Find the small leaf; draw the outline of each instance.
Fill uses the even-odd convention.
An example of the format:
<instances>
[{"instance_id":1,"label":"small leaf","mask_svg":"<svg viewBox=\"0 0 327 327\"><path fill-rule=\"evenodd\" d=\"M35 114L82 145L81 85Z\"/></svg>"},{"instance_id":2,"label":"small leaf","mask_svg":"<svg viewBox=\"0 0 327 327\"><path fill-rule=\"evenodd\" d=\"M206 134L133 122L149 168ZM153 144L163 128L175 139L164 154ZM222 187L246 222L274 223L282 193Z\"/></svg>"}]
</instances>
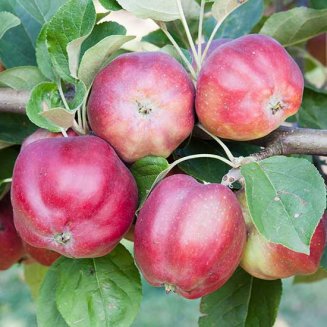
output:
<instances>
[{"instance_id":1,"label":"small leaf","mask_svg":"<svg viewBox=\"0 0 327 327\"><path fill-rule=\"evenodd\" d=\"M108 60L111 54L116 51L125 43L133 39L133 36L116 35L112 35L105 38L89 49L85 53L81 61L80 68L79 67L78 77L84 82L87 87L90 87L97 73L109 63Z\"/></svg>"},{"instance_id":2,"label":"small leaf","mask_svg":"<svg viewBox=\"0 0 327 327\"><path fill-rule=\"evenodd\" d=\"M305 159L301 159L281 156L275 156L261 161L248 164L241 167L241 173L245 179L246 198L251 216L255 225L258 230L267 240L281 244L294 251L302 253L309 254L310 250L309 247L312 236L321 218L326 206L326 190L324 182L318 171L310 162Z\"/></svg>"},{"instance_id":3,"label":"small leaf","mask_svg":"<svg viewBox=\"0 0 327 327\"><path fill-rule=\"evenodd\" d=\"M163 1L159 0L117 0L121 7L137 16L141 18L150 18L154 20L161 21L172 21L180 18L180 14L175 0L167 0ZM182 4L184 11L185 16L189 18L197 18L199 14L200 8L198 4L193 0L182 0Z\"/></svg>"},{"instance_id":4,"label":"small leaf","mask_svg":"<svg viewBox=\"0 0 327 327\"><path fill-rule=\"evenodd\" d=\"M307 275L303 275L295 276L293 282L293 284L306 283L311 283L319 281L327 278L327 271L321 268L320 268L313 274Z\"/></svg>"},{"instance_id":5,"label":"small leaf","mask_svg":"<svg viewBox=\"0 0 327 327\"><path fill-rule=\"evenodd\" d=\"M219 22L221 22L230 14L239 7L247 2L247 0L216 0L213 5L212 8L212 14L215 19Z\"/></svg>"},{"instance_id":6,"label":"small leaf","mask_svg":"<svg viewBox=\"0 0 327 327\"><path fill-rule=\"evenodd\" d=\"M68 50L72 50L69 54L67 51L67 47L71 41L88 36L91 32L96 21L96 13L92 0L69 0L57 11L48 24L47 31L47 43L50 57L55 70L61 78L69 82L74 82L69 67L75 67L76 63L72 63L69 66L69 59L75 58L79 53L80 45L78 41L76 46L69 47Z\"/></svg>"},{"instance_id":7,"label":"small leaf","mask_svg":"<svg viewBox=\"0 0 327 327\"><path fill-rule=\"evenodd\" d=\"M327 9L321 10L312 9L304 7L299 7L290 10L273 14L265 23L260 31L260 34L265 34L271 36L281 43L285 47L304 42L305 41L315 36L327 31Z\"/></svg>"},{"instance_id":8,"label":"small leaf","mask_svg":"<svg viewBox=\"0 0 327 327\"><path fill-rule=\"evenodd\" d=\"M326 245L320 262L320 267L327 271L327 248Z\"/></svg>"},{"instance_id":9,"label":"small leaf","mask_svg":"<svg viewBox=\"0 0 327 327\"><path fill-rule=\"evenodd\" d=\"M141 300L141 283L139 273L134 263L133 257L129 253L120 243L111 253L103 257L91 259L84 259L74 260L66 258L62 258L58 263L58 275L56 295L56 300L59 311L70 326L92 326L96 327L109 326L121 327L130 326L135 318L139 309ZM54 293L48 295L52 297Z\"/></svg>"},{"instance_id":10,"label":"small leaf","mask_svg":"<svg viewBox=\"0 0 327 327\"><path fill-rule=\"evenodd\" d=\"M43 76L38 68L33 66L23 66L19 67L8 69L0 73L0 87L8 87L12 88L16 90L32 90L34 86L46 80L44 76Z\"/></svg>"},{"instance_id":11,"label":"small leaf","mask_svg":"<svg viewBox=\"0 0 327 327\"><path fill-rule=\"evenodd\" d=\"M38 327L66 327L70 326L65 322L57 307L55 293L56 293L58 278L58 267L63 260L70 260L63 257L55 262L49 269L42 284L37 301L37 319Z\"/></svg>"},{"instance_id":12,"label":"small leaf","mask_svg":"<svg viewBox=\"0 0 327 327\"><path fill-rule=\"evenodd\" d=\"M149 156L136 161L130 168L133 175L137 184L139 192L139 204L142 204L147 196L157 176L163 171L169 167L169 163L165 158L152 156Z\"/></svg>"},{"instance_id":13,"label":"small leaf","mask_svg":"<svg viewBox=\"0 0 327 327\"><path fill-rule=\"evenodd\" d=\"M116 0L99 0L100 4L106 9L113 11L121 10L122 8Z\"/></svg>"},{"instance_id":14,"label":"small leaf","mask_svg":"<svg viewBox=\"0 0 327 327\"><path fill-rule=\"evenodd\" d=\"M26 111L27 115L32 122L38 126L49 130L53 132L60 132L60 127L56 125L51 123L45 118L41 114L42 112L47 111L53 108L63 107L64 106L61 100L57 87L56 83L45 82L38 85L33 89L29 100L26 107Z\"/></svg>"},{"instance_id":15,"label":"small leaf","mask_svg":"<svg viewBox=\"0 0 327 327\"><path fill-rule=\"evenodd\" d=\"M187 66L174 46L170 44L168 44L161 48L160 51L168 54L176 59L179 63L183 65L186 70L188 70L188 66ZM189 62L191 63L192 61L192 57L189 51L185 49L181 48L181 50L186 57Z\"/></svg>"},{"instance_id":16,"label":"small leaf","mask_svg":"<svg viewBox=\"0 0 327 327\"><path fill-rule=\"evenodd\" d=\"M2 11L1 13L0 11L0 19L1 23L0 28L0 40L6 32L10 29L21 24L21 22L19 18L12 14L11 13Z\"/></svg>"},{"instance_id":17,"label":"small leaf","mask_svg":"<svg viewBox=\"0 0 327 327\"><path fill-rule=\"evenodd\" d=\"M60 127L64 129L68 129L73 126L75 111L69 111L63 108L52 108L50 109L39 113L43 117L52 124L56 126Z\"/></svg>"},{"instance_id":18,"label":"small leaf","mask_svg":"<svg viewBox=\"0 0 327 327\"><path fill-rule=\"evenodd\" d=\"M227 282L224 286L215 292L206 296L201 299L200 310L203 315L199 320L199 326L204 327L213 326L226 327L247 326L245 327L258 326L273 326L276 318L281 296L282 288L280 280L268 281L257 279L251 276L239 268Z\"/></svg>"},{"instance_id":19,"label":"small leaf","mask_svg":"<svg viewBox=\"0 0 327 327\"><path fill-rule=\"evenodd\" d=\"M39 293L40 287L43 281L48 270L48 267L41 265L37 263L34 263L30 264L25 264L24 267L24 274L25 280L31 291L32 297L35 299L33 300L37 299Z\"/></svg>"}]
</instances>

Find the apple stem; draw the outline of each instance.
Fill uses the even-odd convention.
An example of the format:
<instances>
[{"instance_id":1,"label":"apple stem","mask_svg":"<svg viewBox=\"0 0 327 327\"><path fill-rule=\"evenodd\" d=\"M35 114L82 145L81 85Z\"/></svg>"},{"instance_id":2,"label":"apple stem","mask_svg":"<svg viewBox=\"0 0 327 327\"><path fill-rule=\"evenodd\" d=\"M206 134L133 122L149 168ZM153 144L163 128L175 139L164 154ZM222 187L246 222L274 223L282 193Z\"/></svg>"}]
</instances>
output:
<instances>
[{"instance_id":1,"label":"apple stem","mask_svg":"<svg viewBox=\"0 0 327 327\"><path fill-rule=\"evenodd\" d=\"M203 20L204 16L205 0L201 0L200 9L199 23L198 30L198 41L197 39L198 45L198 56L197 54L198 61L200 65L198 67L198 74L201 68L202 46L202 38Z\"/></svg>"},{"instance_id":2,"label":"apple stem","mask_svg":"<svg viewBox=\"0 0 327 327\"><path fill-rule=\"evenodd\" d=\"M194 80L198 79L195 71L190 63L175 40L172 36L167 29L166 25L164 22L156 21L157 24L167 37L175 48L182 59L183 61L186 65Z\"/></svg>"},{"instance_id":3,"label":"apple stem","mask_svg":"<svg viewBox=\"0 0 327 327\"><path fill-rule=\"evenodd\" d=\"M214 28L207 43L202 56L201 60L201 64L202 64L208 52L210 46L217 32L223 21L223 19L221 22L217 22L217 23ZM226 15L225 18L227 17Z\"/></svg>"},{"instance_id":4,"label":"apple stem","mask_svg":"<svg viewBox=\"0 0 327 327\"><path fill-rule=\"evenodd\" d=\"M198 129L199 128L204 131L204 132L210 136L222 147L228 158L231 162L235 162L235 158L232 153L226 145L217 137L207 130L199 123L197 125Z\"/></svg>"},{"instance_id":5,"label":"apple stem","mask_svg":"<svg viewBox=\"0 0 327 327\"><path fill-rule=\"evenodd\" d=\"M0 183L0 185L7 183L11 183L12 182L12 178L5 178L7 179L3 179Z\"/></svg>"},{"instance_id":6,"label":"apple stem","mask_svg":"<svg viewBox=\"0 0 327 327\"><path fill-rule=\"evenodd\" d=\"M61 132L64 137L68 137L67 133L66 132L63 128L60 128Z\"/></svg>"},{"instance_id":7,"label":"apple stem","mask_svg":"<svg viewBox=\"0 0 327 327\"><path fill-rule=\"evenodd\" d=\"M195 60L197 65L198 70L200 69L201 65L201 63L198 57L194 42L187 22L184 13L183 8L181 2L181 0L176 0L176 4L177 4L180 16L181 21L183 25L184 29L186 33L187 38L191 49Z\"/></svg>"}]
</instances>

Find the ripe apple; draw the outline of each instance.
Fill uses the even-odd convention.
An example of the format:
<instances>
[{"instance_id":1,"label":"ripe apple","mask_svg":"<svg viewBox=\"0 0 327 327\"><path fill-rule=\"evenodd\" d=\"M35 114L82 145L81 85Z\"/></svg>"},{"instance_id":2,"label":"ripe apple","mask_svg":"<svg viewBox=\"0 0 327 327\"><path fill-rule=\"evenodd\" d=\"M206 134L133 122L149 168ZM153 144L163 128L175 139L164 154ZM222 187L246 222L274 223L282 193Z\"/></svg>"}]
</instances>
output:
<instances>
[{"instance_id":1,"label":"ripe apple","mask_svg":"<svg viewBox=\"0 0 327 327\"><path fill-rule=\"evenodd\" d=\"M200 184L193 178L187 175L174 175L166 178L158 184L144 204L136 221L134 245L135 259L146 280L153 286L165 286L166 291L174 291L186 298L193 299L203 296L214 291L223 285L231 276L239 263L246 238L245 224L240 206L234 193L228 188L220 184Z\"/></svg>"},{"instance_id":2,"label":"ripe apple","mask_svg":"<svg viewBox=\"0 0 327 327\"><path fill-rule=\"evenodd\" d=\"M0 270L5 270L9 268L14 264L18 262L23 255L24 254L24 250L22 242L14 226L12 209L10 201L10 197L8 193L0 202Z\"/></svg>"},{"instance_id":3,"label":"ripe apple","mask_svg":"<svg viewBox=\"0 0 327 327\"><path fill-rule=\"evenodd\" d=\"M61 255L58 253L51 250L46 249L42 248L37 248L30 245L24 242L24 246L25 250L26 251L25 256L27 256L27 260L29 263L31 258L32 260L30 261L35 261L45 266L51 266Z\"/></svg>"},{"instance_id":4,"label":"ripe apple","mask_svg":"<svg viewBox=\"0 0 327 327\"><path fill-rule=\"evenodd\" d=\"M149 155L168 157L191 132L194 124L194 115L193 111L194 99L194 87L184 68L175 59L164 53L158 52L141 52L120 55L96 76L88 103L88 115L91 127L96 134L110 143L125 162L132 162Z\"/></svg>"},{"instance_id":5,"label":"ripe apple","mask_svg":"<svg viewBox=\"0 0 327 327\"><path fill-rule=\"evenodd\" d=\"M121 161L108 143L95 136L81 136L77 137L48 138L34 142L25 147L20 153L16 161L13 174L12 189L12 200L15 226L24 241L35 247L44 248L57 252L69 257L84 258L103 256L112 250L128 230L132 223L137 204L137 187L132 175Z\"/></svg>"},{"instance_id":6,"label":"ripe apple","mask_svg":"<svg viewBox=\"0 0 327 327\"><path fill-rule=\"evenodd\" d=\"M27 146L28 144L32 143L41 139L50 138L63 137L63 134L61 133L54 133L49 131L45 129L40 128L26 138L22 144L21 149L21 150ZM77 136L77 134L71 129L70 128L67 132L67 135L70 136Z\"/></svg>"},{"instance_id":7,"label":"ripe apple","mask_svg":"<svg viewBox=\"0 0 327 327\"><path fill-rule=\"evenodd\" d=\"M248 233L248 237L241 261L242 268L252 275L258 278L270 280L289 277L295 275L313 274L319 267L320 261L325 245L326 233L323 219L321 220L315 231L310 244L310 255L306 255L302 253L295 252L287 248L280 244L273 243L264 238L257 230L252 221L246 201L245 193L243 190L238 192L237 196L240 202L243 213L246 223Z\"/></svg>"},{"instance_id":8,"label":"ripe apple","mask_svg":"<svg viewBox=\"0 0 327 327\"><path fill-rule=\"evenodd\" d=\"M216 49L204 63L198 78L196 96L196 112L201 123L205 128L218 137L240 141L256 139L265 136L275 129L288 117L296 113L300 108L304 84L302 73L293 59L277 41L268 36L262 35L247 35L231 41Z\"/></svg>"}]
</instances>

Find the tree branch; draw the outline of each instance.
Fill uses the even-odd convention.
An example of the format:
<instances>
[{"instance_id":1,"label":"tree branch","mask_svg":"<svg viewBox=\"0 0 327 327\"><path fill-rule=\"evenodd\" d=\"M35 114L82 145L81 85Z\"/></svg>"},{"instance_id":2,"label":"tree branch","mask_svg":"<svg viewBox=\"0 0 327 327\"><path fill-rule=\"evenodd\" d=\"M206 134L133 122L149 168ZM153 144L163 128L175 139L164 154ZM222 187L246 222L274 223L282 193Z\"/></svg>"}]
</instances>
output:
<instances>
[{"instance_id":1,"label":"tree branch","mask_svg":"<svg viewBox=\"0 0 327 327\"><path fill-rule=\"evenodd\" d=\"M9 112L14 113L25 114L25 107L30 95L30 91L18 91L13 89L7 88L0 88L0 112Z\"/></svg>"}]
</instances>

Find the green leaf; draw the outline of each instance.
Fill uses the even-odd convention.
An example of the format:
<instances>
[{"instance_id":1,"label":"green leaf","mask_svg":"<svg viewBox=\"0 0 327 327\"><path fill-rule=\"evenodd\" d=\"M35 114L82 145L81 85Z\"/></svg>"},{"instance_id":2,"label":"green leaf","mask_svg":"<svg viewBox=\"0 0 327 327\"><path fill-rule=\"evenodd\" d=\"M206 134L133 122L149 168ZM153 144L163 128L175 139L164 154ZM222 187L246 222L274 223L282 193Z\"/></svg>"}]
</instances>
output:
<instances>
[{"instance_id":1,"label":"green leaf","mask_svg":"<svg viewBox=\"0 0 327 327\"><path fill-rule=\"evenodd\" d=\"M45 118L41 114L42 112L47 111L53 108L64 107L59 94L57 86L55 83L47 82L39 84L33 89L29 100L26 107L26 111L27 115L31 121L39 127L47 129L52 132L60 132L60 127L52 123Z\"/></svg>"},{"instance_id":2,"label":"green leaf","mask_svg":"<svg viewBox=\"0 0 327 327\"><path fill-rule=\"evenodd\" d=\"M49 0L17 0L17 1L25 10L27 12L36 20L42 25L50 19L58 9L60 6L64 4L67 0L55 0L57 1Z\"/></svg>"},{"instance_id":3,"label":"green leaf","mask_svg":"<svg viewBox=\"0 0 327 327\"><path fill-rule=\"evenodd\" d=\"M74 82L71 73L70 68L75 67L72 63L72 60L78 60L75 58L79 58L79 53L82 40L90 34L96 21L96 15L94 5L92 0L69 0L57 11L48 24L47 31L47 43L50 57L54 68L57 74L63 79L70 82ZM73 40L78 40L73 43L74 46L69 45Z\"/></svg>"},{"instance_id":4,"label":"green leaf","mask_svg":"<svg viewBox=\"0 0 327 327\"><path fill-rule=\"evenodd\" d=\"M40 115L46 119L49 122L54 125L62 128L66 130L73 126L74 119L75 115L75 111L70 111L63 108L51 108L51 109L41 112L40 111Z\"/></svg>"},{"instance_id":5,"label":"green leaf","mask_svg":"<svg viewBox=\"0 0 327 327\"><path fill-rule=\"evenodd\" d=\"M139 195L139 204L142 204L147 196L156 178L161 172L169 167L169 163L165 158L152 156L148 156L141 159L137 161L132 165L130 169L134 177L138 187Z\"/></svg>"},{"instance_id":6,"label":"green leaf","mask_svg":"<svg viewBox=\"0 0 327 327\"><path fill-rule=\"evenodd\" d=\"M194 159L180 163L178 166L179 168L188 174L201 181L212 183L220 183L224 175L229 171L230 167L224 163L215 159L209 158L201 158L199 159ZM184 157L195 154L201 154L203 153L219 155L223 155L223 152L219 148L219 144L199 139L192 138L185 146L176 150L173 154L175 160Z\"/></svg>"},{"instance_id":7,"label":"green leaf","mask_svg":"<svg viewBox=\"0 0 327 327\"><path fill-rule=\"evenodd\" d=\"M160 51L166 53L171 56L175 58L179 63L183 65L186 70L188 70L188 66L187 66L174 46L170 44L168 44L161 48ZM189 62L191 63L192 61L192 57L189 51L185 49L181 48L181 50L184 54Z\"/></svg>"},{"instance_id":8,"label":"green leaf","mask_svg":"<svg viewBox=\"0 0 327 327\"><path fill-rule=\"evenodd\" d=\"M116 51L125 43L133 39L133 36L116 35L112 35L105 38L89 49L85 53L81 61L80 68L79 67L78 77L84 82L87 87L90 87L97 73L108 64L110 59L110 55Z\"/></svg>"},{"instance_id":9,"label":"green leaf","mask_svg":"<svg viewBox=\"0 0 327 327\"><path fill-rule=\"evenodd\" d=\"M321 268L320 268L313 274L307 275L303 275L295 276L293 282L294 284L305 283L311 283L319 281L327 278L327 271Z\"/></svg>"},{"instance_id":10,"label":"green leaf","mask_svg":"<svg viewBox=\"0 0 327 327\"><path fill-rule=\"evenodd\" d=\"M30 121L26 115L10 113L0 112L0 141L3 141L14 144L21 144L25 138L31 134L36 130L36 126Z\"/></svg>"},{"instance_id":11,"label":"green leaf","mask_svg":"<svg viewBox=\"0 0 327 327\"><path fill-rule=\"evenodd\" d=\"M121 10L122 8L117 1L118 0L99 0L100 4L106 9L113 11Z\"/></svg>"},{"instance_id":12,"label":"green leaf","mask_svg":"<svg viewBox=\"0 0 327 327\"><path fill-rule=\"evenodd\" d=\"M97 327L110 326L121 327L130 326L135 318L139 309L141 300L141 282L139 273L134 263L133 257L129 253L120 243L109 255L103 257L92 259L84 259L74 260L66 258L62 258L58 263L58 274L56 294L56 300L59 311L70 326L88 326ZM53 296L53 293L48 295Z\"/></svg>"},{"instance_id":13,"label":"green leaf","mask_svg":"<svg viewBox=\"0 0 327 327\"><path fill-rule=\"evenodd\" d=\"M304 7L299 7L286 11L273 14L265 23L260 32L260 34L265 34L271 36L281 43L285 47L304 42L305 41L315 36L327 31L327 9L321 10L312 9Z\"/></svg>"},{"instance_id":14,"label":"green leaf","mask_svg":"<svg viewBox=\"0 0 327 327\"><path fill-rule=\"evenodd\" d=\"M222 327L229 327L244 326L248 327L257 326L273 326L276 318L281 296L282 286L280 280L268 281L257 279L251 276L239 268L223 287L211 294L206 296L201 299L200 310L203 316L199 317L199 327L217 326Z\"/></svg>"},{"instance_id":15,"label":"green leaf","mask_svg":"<svg viewBox=\"0 0 327 327\"><path fill-rule=\"evenodd\" d=\"M241 1L237 0L216 0L213 5L212 8L212 14L215 19L219 22L221 22L230 14L235 10L247 2L248 0Z\"/></svg>"},{"instance_id":16,"label":"green leaf","mask_svg":"<svg viewBox=\"0 0 327 327\"><path fill-rule=\"evenodd\" d=\"M224 21L218 30L214 38L236 38L244 35L250 33L252 29L260 20L263 14L264 9L264 5L262 0L248 0L247 2L238 8L229 15ZM203 29L204 35L206 40L208 40L217 22L212 16L205 20Z\"/></svg>"},{"instance_id":17,"label":"green leaf","mask_svg":"<svg viewBox=\"0 0 327 327\"><path fill-rule=\"evenodd\" d=\"M320 220L326 205L326 190L324 182L318 171L310 162L305 159L301 159L281 156L275 156L261 161L248 164L241 167L241 173L245 179L245 183L246 197L252 219L257 229L267 240L281 244L294 251L302 253L309 254L310 250L309 246L314 231Z\"/></svg>"},{"instance_id":18,"label":"green leaf","mask_svg":"<svg viewBox=\"0 0 327 327\"><path fill-rule=\"evenodd\" d=\"M320 267L324 269L325 270L327 270L327 248L326 245L320 262Z\"/></svg>"},{"instance_id":19,"label":"green leaf","mask_svg":"<svg viewBox=\"0 0 327 327\"><path fill-rule=\"evenodd\" d=\"M145 41L153 44L161 48L167 45L169 45L171 44L169 40L162 30L160 29L158 29L146 35L142 38L142 41Z\"/></svg>"},{"instance_id":20,"label":"green leaf","mask_svg":"<svg viewBox=\"0 0 327 327\"><path fill-rule=\"evenodd\" d=\"M150 18L154 20L161 21L172 21L180 18L178 7L175 0L167 0L163 1L159 0L117 0L121 7L137 16L141 18ZM193 0L182 0L183 7L185 16L189 18L197 18L199 14L200 6Z\"/></svg>"},{"instance_id":21,"label":"green leaf","mask_svg":"<svg viewBox=\"0 0 327 327\"><path fill-rule=\"evenodd\" d=\"M29 287L31 291L32 296L34 300L37 299L39 293L40 287L43 281L48 270L48 267L42 265L37 263L33 263L31 264L25 264L24 267L24 275L25 281Z\"/></svg>"},{"instance_id":22,"label":"green leaf","mask_svg":"<svg viewBox=\"0 0 327 327\"><path fill-rule=\"evenodd\" d=\"M32 90L34 86L46 80L44 76L43 76L38 68L33 66L23 66L19 67L8 69L0 73L0 87L8 87L12 88L16 90Z\"/></svg>"},{"instance_id":23,"label":"green leaf","mask_svg":"<svg viewBox=\"0 0 327 327\"><path fill-rule=\"evenodd\" d=\"M325 9L327 8L327 4L326 0L311 0L309 1L310 7L317 9Z\"/></svg>"},{"instance_id":24,"label":"green leaf","mask_svg":"<svg viewBox=\"0 0 327 327\"><path fill-rule=\"evenodd\" d=\"M63 85L63 90L65 94L66 99L70 109L74 110L75 109L79 107L84 101L87 94L87 90L85 84L81 81L75 81L75 83L68 83Z\"/></svg>"},{"instance_id":25,"label":"green leaf","mask_svg":"<svg viewBox=\"0 0 327 327\"><path fill-rule=\"evenodd\" d=\"M11 13L2 11L1 13L0 11L0 19L1 23L0 28L0 40L6 32L10 29L16 26L20 25L21 22L19 18L12 14Z\"/></svg>"},{"instance_id":26,"label":"green leaf","mask_svg":"<svg viewBox=\"0 0 327 327\"><path fill-rule=\"evenodd\" d=\"M298 122L301 127L310 128L323 129L327 129L327 117L326 113L327 103L327 94L310 88L306 87L304 91L303 97L302 106L297 115Z\"/></svg>"},{"instance_id":27,"label":"green leaf","mask_svg":"<svg viewBox=\"0 0 327 327\"><path fill-rule=\"evenodd\" d=\"M37 319L38 327L67 327L69 326L64 319L58 310L55 296L57 288L59 268L58 267L62 261L70 259L62 257L57 260L49 269L45 277L40 289L39 295L37 301Z\"/></svg>"},{"instance_id":28,"label":"green leaf","mask_svg":"<svg viewBox=\"0 0 327 327\"><path fill-rule=\"evenodd\" d=\"M111 35L126 35L126 28L123 26L115 22L110 21L112 22L105 22L95 25L91 33L83 43L82 45L81 52L81 56L82 58L85 52L85 51L92 47L105 38Z\"/></svg>"}]
</instances>

